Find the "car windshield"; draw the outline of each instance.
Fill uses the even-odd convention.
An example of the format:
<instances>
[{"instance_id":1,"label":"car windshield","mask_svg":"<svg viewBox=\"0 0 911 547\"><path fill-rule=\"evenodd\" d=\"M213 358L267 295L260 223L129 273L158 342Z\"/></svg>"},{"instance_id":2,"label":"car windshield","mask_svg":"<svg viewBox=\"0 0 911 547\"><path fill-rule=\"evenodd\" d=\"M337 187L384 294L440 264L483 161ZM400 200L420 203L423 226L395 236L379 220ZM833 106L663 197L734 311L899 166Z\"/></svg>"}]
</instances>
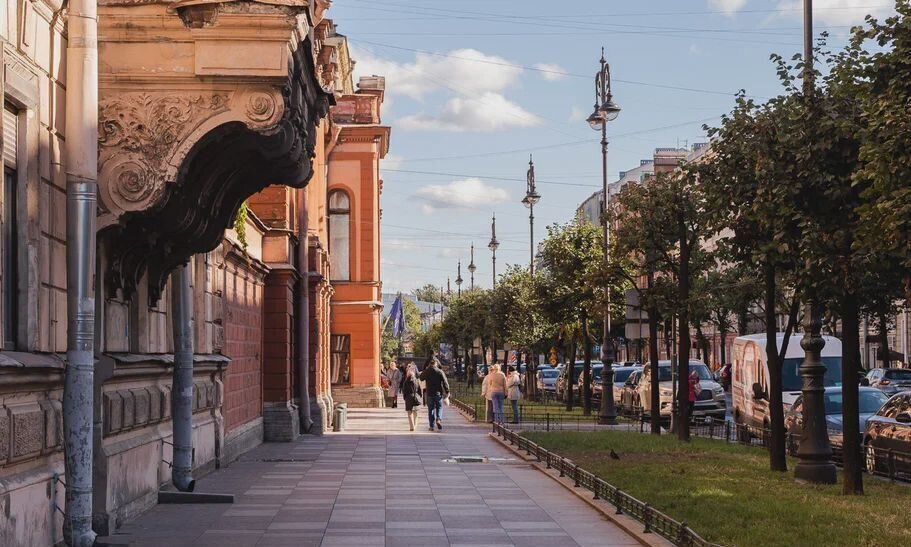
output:
<instances>
[{"instance_id":1,"label":"car windshield","mask_svg":"<svg viewBox=\"0 0 911 547\"><path fill-rule=\"evenodd\" d=\"M890 380L903 381L911 381L911 370L885 370L884 377Z\"/></svg>"},{"instance_id":2,"label":"car windshield","mask_svg":"<svg viewBox=\"0 0 911 547\"><path fill-rule=\"evenodd\" d=\"M705 364L698 364L690 363L689 368L691 372L695 371L701 381L713 381L713 378L708 368Z\"/></svg>"},{"instance_id":3,"label":"car windshield","mask_svg":"<svg viewBox=\"0 0 911 547\"><path fill-rule=\"evenodd\" d=\"M877 412L888 399L888 396L877 390L864 390L859 392L859 414L872 414ZM841 415L843 407L843 396L841 390L837 391L827 391L824 395L825 414L829 415Z\"/></svg>"},{"instance_id":4,"label":"car windshield","mask_svg":"<svg viewBox=\"0 0 911 547\"><path fill-rule=\"evenodd\" d=\"M614 384L624 383L629 376L633 373L635 369L621 369L619 370L615 370L614 375Z\"/></svg>"},{"instance_id":5,"label":"car windshield","mask_svg":"<svg viewBox=\"0 0 911 547\"><path fill-rule=\"evenodd\" d=\"M559 374L557 370L549 369L545 369L547 370L543 370L539 371L539 375L543 378L556 378Z\"/></svg>"},{"instance_id":6,"label":"car windshield","mask_svg":"<svg viewBox=\"0 0 911 547\"><path fill-rule=\"evenodd\" d=\"M801 391L803 382L799 370L800 366L804 359L802 356L798 358L788 358L784 359L782 370L782 391ZM842 387L841 366L841 357L823 357L822 361L826 369L824 380L824 387Z\"/></svg>"}]
</instances>

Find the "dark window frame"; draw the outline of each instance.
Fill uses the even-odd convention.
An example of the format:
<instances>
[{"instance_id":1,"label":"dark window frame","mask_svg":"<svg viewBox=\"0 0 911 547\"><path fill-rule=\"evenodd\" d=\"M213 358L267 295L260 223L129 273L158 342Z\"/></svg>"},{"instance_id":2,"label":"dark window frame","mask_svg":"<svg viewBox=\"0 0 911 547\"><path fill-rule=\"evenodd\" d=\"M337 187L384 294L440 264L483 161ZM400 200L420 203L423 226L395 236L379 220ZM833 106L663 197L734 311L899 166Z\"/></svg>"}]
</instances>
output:
<instances>
[{"instance_id":1,"label":"dark window frame","mask_svg":"<svg viewBox=\"0 0 911 547\"><path fill-rule=\"evenodd\" d=\"M330 334L330 379L331 385L338 385L342 386L351 384L351 334ZM335 360L345 358L337 365Z\"/></svg>"}]
</instances>

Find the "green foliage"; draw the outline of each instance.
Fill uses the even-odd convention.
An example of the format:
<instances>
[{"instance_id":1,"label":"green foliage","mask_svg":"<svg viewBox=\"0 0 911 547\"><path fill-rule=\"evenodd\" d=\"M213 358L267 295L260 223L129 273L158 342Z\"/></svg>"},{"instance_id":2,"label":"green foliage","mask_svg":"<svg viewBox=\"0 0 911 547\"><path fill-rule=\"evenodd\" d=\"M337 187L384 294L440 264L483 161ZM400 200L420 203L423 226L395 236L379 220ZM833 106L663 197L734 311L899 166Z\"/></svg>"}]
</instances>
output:
<instances>
[{"instance_id":1,"label":"green foliage","mask_svg":"<svg viewBox=\"0 0 911 547\"><path fill-rule=\"evenodd\" d=\"M246 225L249 215L249 209L246 201L243 201L240 206L235 217L233 227L237 235L243 251L246 255L248 248L248 242L247 238Z\"/></svg>"},{"instance_id":2,"label":"green foliage","mask_svg":"<svg viewBox=\"0 0 911 547\"><path fill-rule=\"evenodd\" d=\"M418 301L441 304L442 300L442 294L441 287L435 286L431 284L425 284L424 286L414 289L412 293Z\"/></svg>"}]
</instances>

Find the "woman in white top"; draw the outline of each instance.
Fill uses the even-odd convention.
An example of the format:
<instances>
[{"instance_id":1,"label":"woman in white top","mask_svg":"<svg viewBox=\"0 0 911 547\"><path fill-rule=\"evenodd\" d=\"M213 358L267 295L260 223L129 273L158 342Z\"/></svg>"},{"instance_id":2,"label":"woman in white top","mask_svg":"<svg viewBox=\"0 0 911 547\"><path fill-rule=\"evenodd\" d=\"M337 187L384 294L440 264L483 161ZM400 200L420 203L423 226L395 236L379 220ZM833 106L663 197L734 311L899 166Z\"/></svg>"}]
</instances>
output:
<instances>
[{"instance_id":1,"label":"woman in white top","mask_svg":"<svg viewBox=\"0 0 911 547\"><path fill-rule=\"evenodd\" d=\"M509 366L506 381L507 379L507 395L512 407L512 415L513 419L512 423L517 424L519 423L519 402L521 398L521 379L519 374L514 366Z\"/></svg>"}]
</instances>

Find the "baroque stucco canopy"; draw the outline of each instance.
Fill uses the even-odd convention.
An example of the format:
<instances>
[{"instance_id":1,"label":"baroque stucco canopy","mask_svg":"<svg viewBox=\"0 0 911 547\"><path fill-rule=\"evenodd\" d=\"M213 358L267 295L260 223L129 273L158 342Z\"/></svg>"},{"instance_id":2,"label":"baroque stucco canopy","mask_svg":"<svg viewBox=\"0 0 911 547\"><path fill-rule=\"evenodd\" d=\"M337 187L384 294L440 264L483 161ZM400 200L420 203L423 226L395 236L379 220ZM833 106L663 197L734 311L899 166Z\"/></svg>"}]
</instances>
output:
<instances>
[{"instance_id":1,"label":"baroque stucco canopy","mask_svg":"<svg viewBox=\"0 0 911 547\"><path fill-rule=\"evenodd\" d=\"M147 2L143 0L102 0L99 40L101 75L99 123L99 194L102 211L99 221L108 254L107 282L110 289L121 289L131 297L146 279L150 303L156 303L171 271L193 255L215 249L243 200L273 183L303 188L311 176L318 124L326 115L334 97L319 82L313 61L321 43L312 26L329 3L297 0Z\"/></svg>"}]
</instances>

